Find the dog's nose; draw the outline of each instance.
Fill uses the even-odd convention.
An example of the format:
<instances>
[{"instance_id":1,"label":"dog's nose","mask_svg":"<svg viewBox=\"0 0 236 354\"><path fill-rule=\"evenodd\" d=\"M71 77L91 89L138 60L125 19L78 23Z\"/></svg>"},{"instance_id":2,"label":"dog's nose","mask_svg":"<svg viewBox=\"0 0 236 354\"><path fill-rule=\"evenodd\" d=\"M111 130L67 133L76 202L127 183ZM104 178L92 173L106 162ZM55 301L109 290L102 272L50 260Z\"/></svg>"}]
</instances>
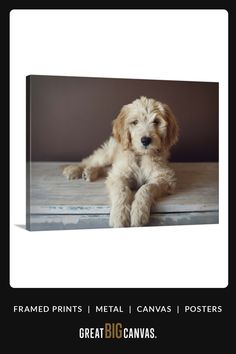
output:
<instances>
[{"instance_id":1,"label":"dog's nose","mask_svg":"<svg viewBox=\"0 0 236 354\"><path fill-rule=\"evenodd\" d=\"M153 140L149 137L144 136L144 137L141 138L141 141L144 146L148 146L151 142Z\"/></svg>"}]
</instances>

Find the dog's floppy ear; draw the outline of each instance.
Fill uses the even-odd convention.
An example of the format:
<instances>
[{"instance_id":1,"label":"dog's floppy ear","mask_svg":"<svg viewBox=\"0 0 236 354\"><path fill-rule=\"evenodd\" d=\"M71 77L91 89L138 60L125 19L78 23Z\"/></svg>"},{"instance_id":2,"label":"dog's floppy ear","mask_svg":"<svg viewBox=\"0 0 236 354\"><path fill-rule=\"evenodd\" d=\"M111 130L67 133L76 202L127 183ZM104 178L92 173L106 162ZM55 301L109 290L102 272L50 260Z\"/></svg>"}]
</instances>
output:
<instances>
[{"instance_id":1,"label":"dog's floppy ear","mask_svg":"<svg viewBox=\"0 0 236 354\"><path fill-rule=\"evenodd\" d=\"M168 149L178 141L179 131L179 127L175 117L172 111L168 105L166 104L161 105L163 106L165 119L167 123L167 130L165 140L165 144L167 149Z\"/></svg>"},{"instance_id":2,"label":"dog's floppy ear","mask_svg":"<svg viewBox=\"0 0 236 354\"><path fill-rule=\"evenodd\" d=\"M130 144L131 140L130 134L128 128L125 123L127 115L127 107L125 106L123 106L120 112L116 118L113 122L113 130L112 130L115 140L119 143L125 148L123 149L128 149Z\"/></svg>"}]
</instances>

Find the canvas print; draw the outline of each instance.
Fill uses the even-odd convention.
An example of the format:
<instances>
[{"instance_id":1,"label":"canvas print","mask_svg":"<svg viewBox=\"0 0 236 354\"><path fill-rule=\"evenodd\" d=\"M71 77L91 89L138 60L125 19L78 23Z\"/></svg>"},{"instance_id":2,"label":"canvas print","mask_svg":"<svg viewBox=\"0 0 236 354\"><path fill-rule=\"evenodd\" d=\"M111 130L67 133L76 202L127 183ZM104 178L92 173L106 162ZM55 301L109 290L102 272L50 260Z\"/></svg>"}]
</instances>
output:
<instances>
[{"instance_id":1,"label":"canvas print","mask_svg":"<svg viewBox=\"0 0 236 354\"><path fill-rule=\"evenodd\" d=\"M218 83L106 78L66 77L56 76L31 75L26 78L27 104L27 202L26 229L31 230L49 230L120 227L140 227L170 225L213 224L218 222Z\"/></svg>"}]
</instances>

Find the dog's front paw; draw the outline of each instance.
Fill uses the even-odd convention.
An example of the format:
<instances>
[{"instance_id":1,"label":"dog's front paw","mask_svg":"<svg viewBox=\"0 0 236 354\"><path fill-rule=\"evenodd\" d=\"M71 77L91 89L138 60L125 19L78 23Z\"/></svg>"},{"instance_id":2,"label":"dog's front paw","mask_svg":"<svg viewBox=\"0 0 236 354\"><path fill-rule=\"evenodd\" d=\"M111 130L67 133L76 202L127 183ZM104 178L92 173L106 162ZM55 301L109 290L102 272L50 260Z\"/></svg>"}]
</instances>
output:
<instances>
[{"instance_id":1,"label":"dog's front paw","mask_svg":"<svg viewBox=\"0 0 236 354\"><path fill-rule=\"evenodd\" d=\"M130 225L130 210L128 209L125 210L117 209L112 208L111 211L110 215L109 224L110 226L116 228L125 227L129 227Z\"/></svg>"},{"instance_id":2,"label":"dog's front paw","mask_svg":"<svg viewBox=\"0 0 236 354\"><path fill-rule=\"evenodd\" d=\"M76 179L81 178L82 174L83 168L77 165L70 165L66 167L65 167L63 171L63 174L66 178L70 180L72 179Z\"/></svg>"},{"instance_id":3,"label":"dog's front paw","mask_svg":"<svg viewBox=\"0 0 236 354\"><path fill-rule=\"evenodd\" d=\"M86 167L83 172L82 174L82 178L87 181L91 182L96 180L98 178L99 174L99 168L95 167Z\"/></svg>"},{"instance_id":4,"label":"dog's front paw","mask_svg":"<svg viewBox=\"0 0 236 354\"><path fill-rule=\"evenodd\" d=\"M144 226L144 225L148 224L150 215L150 209L147 205L141 206L135 201L134 201L131 208L131 226L134 227Z\"/></svg>"}]
</instances>

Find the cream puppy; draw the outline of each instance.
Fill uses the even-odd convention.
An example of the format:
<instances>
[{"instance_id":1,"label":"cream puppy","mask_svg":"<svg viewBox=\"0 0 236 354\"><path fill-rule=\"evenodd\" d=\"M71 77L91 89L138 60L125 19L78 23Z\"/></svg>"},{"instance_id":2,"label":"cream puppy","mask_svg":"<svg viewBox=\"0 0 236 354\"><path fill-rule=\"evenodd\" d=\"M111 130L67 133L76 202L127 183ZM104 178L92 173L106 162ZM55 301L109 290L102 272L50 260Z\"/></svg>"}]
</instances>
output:
<instances>
[{"instance_id":1,"label":"cream puppy","mask_svg":"<svg viewBox=\"0 0 236 354\"><path fill-rule=\"evenodd\" d=\"M111 201L110 226L115 227L142 226L148 223L152 204L156 202L161 195L173 193L176 183L175 173L167 164L171 146L177 142L179 129L176 119L168 105L162 103L151 98L147 98L142 96L131 103L123 106L118 116L113 122L113 135L98 149L94 153L77 164L68 166L64 169L63 173L68 179L83 178L88 181L94 181L105 174L107 166L111 166L106 181Z\"/></svg>"}]
</instances>

